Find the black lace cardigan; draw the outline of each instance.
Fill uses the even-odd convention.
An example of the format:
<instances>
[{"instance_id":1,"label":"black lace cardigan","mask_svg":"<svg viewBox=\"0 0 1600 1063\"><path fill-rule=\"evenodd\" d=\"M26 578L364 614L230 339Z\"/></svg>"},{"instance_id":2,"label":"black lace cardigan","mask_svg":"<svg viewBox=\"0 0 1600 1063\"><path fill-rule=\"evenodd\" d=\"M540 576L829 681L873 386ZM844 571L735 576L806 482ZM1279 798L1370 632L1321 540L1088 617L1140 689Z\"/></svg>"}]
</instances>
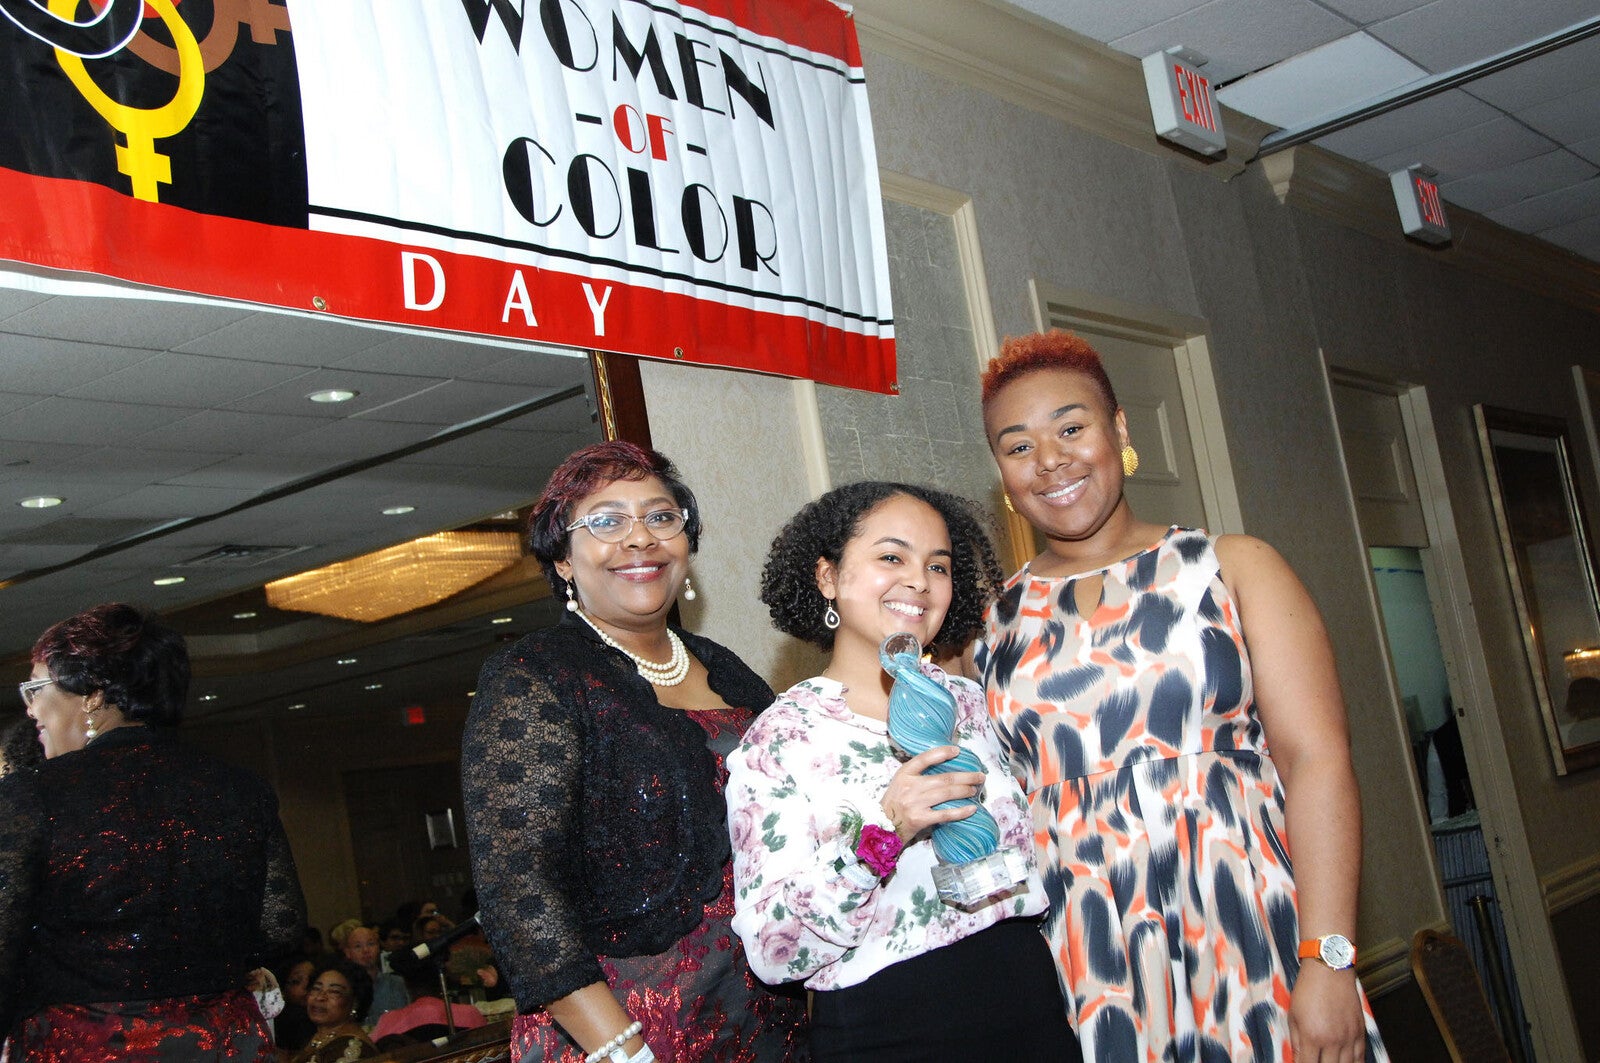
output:
<instances>
[{"instance_id":1,"label":"black lace cardigan","mask_svg":"<svg viewBox=\"0 0 1600 1063\"><path fill-rule=\"evenodd\" d=\"M299 945L305 914L299 882L272 790L258 777L189 748L168 731L129 726L108 731L83 749L45 761L36 772L17 772L0 779L0 1036L27 1015L49 1004L131 1001L210 994L243 987L248 970Z\"/></svg>"},{"instance_id":2,"label":"black lace cardigan","mask_svg":"<svg viewBox=\"0 0 1600 1063\"><path fill-rule=\"evenodd\" d=\"M718 894L731 853L715 757L707 746L707 732L684 711L664 708L624 654L605 645L579 618L566 614L555 627L531 634L488 660L482 670L462 742L463 789L474 879L485 931L521 1012L532 1011L604 977L595 955L631 956L661 953L700 923L704 904ZM691 653L708 669L711 688L728 704L752 715L773 701L771 689L729 650L707 639L679 631Z\"/></svg>"}]
</instances>

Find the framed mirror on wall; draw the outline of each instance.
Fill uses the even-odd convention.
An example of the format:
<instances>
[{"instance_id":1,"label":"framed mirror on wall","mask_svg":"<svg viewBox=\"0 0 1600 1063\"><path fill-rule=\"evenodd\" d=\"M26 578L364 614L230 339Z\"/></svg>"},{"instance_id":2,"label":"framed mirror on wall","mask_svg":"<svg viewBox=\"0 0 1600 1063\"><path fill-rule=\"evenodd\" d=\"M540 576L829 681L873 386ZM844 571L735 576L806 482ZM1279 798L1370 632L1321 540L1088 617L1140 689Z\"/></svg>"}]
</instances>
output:
<instances>
[{"instance_id":1,"label":"framed mirror on wall","mask_svg":"<svg viewBox=\"0 0 1600 1063\"><path fill-rule=\"evenodd\" d=\"M1478 405L1474 407L1496 521L1533 679L1557 775L1600 764L1600 611L1590 539L1571 468L1566 422L1560 419Z\"/></svg>"}]
</instances>

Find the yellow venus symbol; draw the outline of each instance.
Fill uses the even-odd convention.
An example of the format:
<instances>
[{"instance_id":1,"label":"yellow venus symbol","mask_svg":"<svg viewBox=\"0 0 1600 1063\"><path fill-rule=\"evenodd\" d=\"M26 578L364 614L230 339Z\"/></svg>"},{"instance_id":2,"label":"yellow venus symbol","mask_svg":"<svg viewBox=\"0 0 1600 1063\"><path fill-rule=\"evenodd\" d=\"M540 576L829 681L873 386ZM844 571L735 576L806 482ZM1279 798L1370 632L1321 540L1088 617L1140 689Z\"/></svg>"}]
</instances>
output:
<instances>
[{"instance_id":1,"label":"yellow venus symbol","mask_svg":"<svg viewBox=\"0 0 1600 1063\"><path fill-rule=\"evenodd\" d=\"M91 79L82 58L56 48L58 63L80 93L107 123L123 134L126 144L116 146L118 170L131 179L133 197L152 202L159 201L158 184L171 184L170 157L155 151L155 141L173 136L185 128L198 109L204 90L204 63L197 40L177 12L172 0L145 0L172 34L179 61L178 85L171 102L157 108L131 108L112 99ZM58 16L71 19L78 6L78 0L49 0L49 10Z\"/></svg>"}]
</instances>

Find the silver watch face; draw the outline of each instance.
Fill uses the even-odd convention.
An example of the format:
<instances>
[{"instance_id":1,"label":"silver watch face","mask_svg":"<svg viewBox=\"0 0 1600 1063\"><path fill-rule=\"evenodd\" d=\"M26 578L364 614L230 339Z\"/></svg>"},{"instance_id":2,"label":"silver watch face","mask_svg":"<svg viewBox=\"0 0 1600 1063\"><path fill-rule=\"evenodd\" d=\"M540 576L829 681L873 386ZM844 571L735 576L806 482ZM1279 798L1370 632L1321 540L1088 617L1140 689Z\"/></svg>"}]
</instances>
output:
<instances>
[{"instance_id":1,"label":"silver watch face","mask_svg":"<svg viewBox=\"0 0 1600 1063\"><path fill-rule=\"evenodd\" d=\"M1352 965L1355 951L1351 942L1344 935L1330 934L1320 939L1320 958L1331 969L1345 969Z\"/></svg>"}]
</instances>

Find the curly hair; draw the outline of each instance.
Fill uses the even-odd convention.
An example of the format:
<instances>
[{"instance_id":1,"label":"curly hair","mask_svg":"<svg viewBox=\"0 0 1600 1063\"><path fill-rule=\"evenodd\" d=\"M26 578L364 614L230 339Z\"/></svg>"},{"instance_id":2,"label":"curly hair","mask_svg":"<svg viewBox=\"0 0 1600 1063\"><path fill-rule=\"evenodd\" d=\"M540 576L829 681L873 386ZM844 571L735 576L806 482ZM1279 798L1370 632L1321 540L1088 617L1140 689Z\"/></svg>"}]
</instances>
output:
<instances>
[{"instance_id":1,"label":"curly hair","mask_svg":"<svg viewBox=\"0 0 1600 1063\"><path fill-rule=\"evenodd\" d=\"M343 976L351 988L355 1022L360 1023L365 1019L373 1001L374 991L374 982L368 971L362 966L342 957L325 957L317 961L308 978L307 985L311 986L324 974L331 971Z\"/></svg>"},{"instance_id":2,"label":"curly hair","mask_svg":"<svg viewBox=\"0 0 1600 1063\"><path fill-rule=\"evenodd\" d=\"M1006 338L998 355L990 360L981 375L981 403L986 408L1001 389L1012 382L1035 371L1053 369L1065 369L1085 373L1096 384L1113 413L1119 408L1111 381L1103 366L1101 356L1089 343L1073 333L1058 329Z\"/></svg>"},{"instance_id":3,"label":"curly hair","mask_svg":"<svg viewBox=\"0 0 1600 1063\"><path fill-rule=\"evenodd\" d=\"M608 441L587 446L570 454L552 474L526 518L526 544L529 553L534 556L557 597L566 594L566 583L555 570L555 563L569 558L572 532L566 531L577 503L606 484L621 480L642 480L651 476L659 478L670 492L677 507L689 513L685 528L691 554L697 552L703 524L694 494L682 480L674 464L659 452L624 441Z\"/></svg>"},{"instance_id":4,"label":"curly hair","mask_svg":"<svg viewBox=\"0 0 1600 1063\"><path fill-rule=\"evenodd\" d=\"M44 760L43 748L34 721L23 716L6 726L0 736L0 775L36 769Z\"/></svg>"},{"instance_id":5,"label":"curly hair","mask_svg":"<svg viewBox=\"0 0 1600 1063\"><path fill-rule=\"evenodd\" d=\"M153 614L122 602L98 605L49 627L32 647L31 661L44 664L59 687L80 697L103 691L106 703L118 708L127 719L156 726L175 727L180 723L192 673L184 636L157 620Z\"/></svg>"},{"instance_id":6,"label":"curly hair","mask_svg":"<svg viewBox=\"0 0 1600 1063\"><path fill-rule=\"evenodd\" d=\"M926 503L943 517L951 540L953 593L950 608L930 647L941 653L961 650L980 631L984 612L1003 579L985 523L974 505L963 498L925 486L877 481L861 481L837 487L801 508L774 539L762 572L760 598L768 607L774 624L780 631L828 650L832 648L835 634L822 623L827 601L817 587L816 566L820 558L838 564L849 541L855 537L864 518L881 503L900 494Z\"/></svg>"}]
</instances>

